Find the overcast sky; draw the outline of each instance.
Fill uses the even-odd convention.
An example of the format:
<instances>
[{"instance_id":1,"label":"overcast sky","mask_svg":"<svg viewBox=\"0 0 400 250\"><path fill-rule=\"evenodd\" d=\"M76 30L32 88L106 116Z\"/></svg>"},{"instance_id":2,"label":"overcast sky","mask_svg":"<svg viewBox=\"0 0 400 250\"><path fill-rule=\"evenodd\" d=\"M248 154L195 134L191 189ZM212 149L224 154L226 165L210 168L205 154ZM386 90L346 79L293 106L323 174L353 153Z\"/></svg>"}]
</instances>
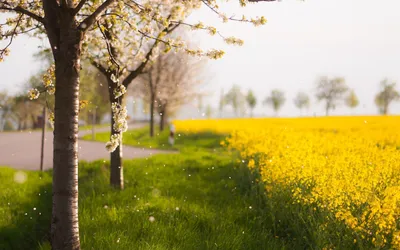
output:
<instances>
[{"instance_id":1,"label":"overcast sky","mask_svg":"<svg viewBox=\"0 0 400 250\"><path fill-rule=\"evenodd\" d=\"M196 32L193 36L202 48L211 48L224 49L227 53L223 59L209 62L208 66L210 81L202 87L211 95L205 102L217 107L221 89L228 91L232 84L239 84L246 93L249 88L253 90L261 103L271 89L278 88L285 91L287 102L280 112L281 116L296 116L300 114L293 104L293 99L298 91L304 91L312 95L312 105L308 114L323 115L323 106L315 101L313 89L317 76L344 76L349 87L354 89L360 100L360 106L351 111L344 107L338 107L332 114L376 114L377 110L373 101L381 80L386 77L394 81L400 81L400 14L400 0L307 0L303 1L293 0L284 0L280 2L251 4L245 8L240 8L236 0L230 1L219 4L228 15L235 14L240 17L243 12L246 16L265 16L269 22L264 26L256 27L250 24L229 23L223 25L212 12L204 8L192 14L187 21L194 22L199 20L216 27L226 36L234 36L242 38L245 42L244 47L234 47L224 44L219 37L211 37L207 33ZM32 55L43 42L31 38L18 37L11 48L11 54L0 66L0 89L7 89L11 92L16 92L29 77L41 66L33 60ZM274 114L270 108L258 105L255 113L269 115ZM391 113L396 114L400 113L400 104L391 106Z\"/></svg>"}]
</instances>

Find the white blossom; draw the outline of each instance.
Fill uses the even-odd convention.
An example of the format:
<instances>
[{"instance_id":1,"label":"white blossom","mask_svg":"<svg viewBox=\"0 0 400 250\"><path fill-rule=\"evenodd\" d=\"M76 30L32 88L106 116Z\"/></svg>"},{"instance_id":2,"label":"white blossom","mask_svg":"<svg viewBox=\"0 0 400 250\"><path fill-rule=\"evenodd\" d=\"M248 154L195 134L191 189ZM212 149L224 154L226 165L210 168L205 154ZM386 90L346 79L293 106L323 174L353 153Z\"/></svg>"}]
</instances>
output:
<instances>
[{"instance_id":1,"label":"white blossom","mask_svg":"<svg viewBox=\"0 0 400 250\"><path fill-rule=\"evenodd\" d=\"M55 86L53 85L49 85L46 90L48 91L46 92L50 95L54 95L55 91Z\"/></svg>"},{"instance_id":2,"label":"white blossom","mask_svg":"<svg viewBox=\"0 0 400 250\"><path fill-rule=\"evenodd\" d=\"M40 93L36 88L29 90L28 95L29 99L32 100L37 99L39 97Z\"/></svg>"},{"instance_id":3,"label":"white blossom","mask_svg":"<svg viewBox=\"0 0 400 250\"><path fill-rule=\"evenodd\" d=\"M118 88L115 88L113 93L115 98L119 98L121 96L126 93L126 89L124 85L121 84L116 87Z\"/></svg>"},{"instance_id":4,"label":"white blossom","mask_svg":"<svg viewBox=\"0 0 400 250\"><path fill-rule=\"evenodd\" d=\"M118 83L119 81L119 80L113 73L110 78L114 83Z\"/></svg>"}]
</instances>

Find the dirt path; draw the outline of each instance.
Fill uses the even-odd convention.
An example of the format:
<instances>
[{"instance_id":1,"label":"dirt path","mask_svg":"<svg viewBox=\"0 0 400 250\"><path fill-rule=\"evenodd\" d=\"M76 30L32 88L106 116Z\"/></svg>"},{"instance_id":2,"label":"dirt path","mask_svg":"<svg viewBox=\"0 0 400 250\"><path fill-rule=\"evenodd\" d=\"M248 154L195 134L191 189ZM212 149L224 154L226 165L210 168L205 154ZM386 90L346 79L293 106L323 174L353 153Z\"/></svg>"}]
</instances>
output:
<instances>
[{"instance_id":1,"label":"dirt path","mask_svg":"<svg viewBox=\"0 0 400 250\"><path fill-rule=\"evenodd\" d=\"M41 131L33 131L31 132L14 132L0 133L0 166L8 166L16 169L33 170L39 170L40 165L41 137ZM109 159L109 154L105 148L105 144L101 142L95 142L79 140L79 160L91 161L101 159ZM123 156L128 159L146 157L156 154L165 153L170 153L169 151L165 151L152 149L147 149L124 146L123 151ZM44 169L48 169L52 168L53 150L53 132L45 132L45 139L44 162ZM143 124L133 124L129 126L130 129L143 127ZM91 134L91 129L86 131L80 131L79 136L81 137L86 134ZM108 127L96 129L96 132L100 132L109 131Z\"/></svg>"}]
</instances>

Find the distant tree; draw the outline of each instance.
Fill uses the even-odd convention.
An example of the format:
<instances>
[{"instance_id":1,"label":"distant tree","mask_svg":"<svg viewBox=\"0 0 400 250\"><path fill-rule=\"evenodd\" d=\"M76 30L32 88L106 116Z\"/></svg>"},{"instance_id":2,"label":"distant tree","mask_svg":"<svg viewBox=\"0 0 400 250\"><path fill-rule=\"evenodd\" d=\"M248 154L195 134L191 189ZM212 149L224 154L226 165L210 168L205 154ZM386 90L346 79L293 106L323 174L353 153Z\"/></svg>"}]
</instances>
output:
<instances>
[{"instance_id":1,"label":"distant tree","mask_svg":"<svg viewBox=\"0 0 400 250\"><path fill-rule=\"evenodd\" d=\"M253 111L257 103L257 100L255 96L252 91L253 90L249 90L249 91L246 97L247 105L249 106L250 110L250 116L253 117Z\"/></svg>"},{"instance_id":2,"label":"distant tree","mask_svg":"<svg viewBox=\"0 0 400 250\"><path fill-rule=\"evenodd\" d=\"M155 111L160 115L160 131L162 131L168 116L173 114L180 106L189 102L202 95L196 91L196 86L201 83L198 79L198 77L201 73L205 61L196 59L183 53L171 53L158 56L153 63L148 65L144 73L139 77L138 88L144 97L148 101L150 116L150 136L154 136L154 123Z\"/></svg>"},{"instance_id":3,"label":"distant tree","mask_svg":"<svg viewBox=\"0 0 400 250\"><path fill-rule=\"evenodd\" d=\"M381 91L375 96L375 104L376 104L378 108L380 113L386 115L388 114L388 110L390 105L393 101L397 101L400 99L400 95L398 91L396 89L396 84L395 82L389 83L389 79L385 79L380 82L381 87Z\"/></svg>"},{"instance_id":4,"label":"distant tree","mask_svg":"<svg viewBox=\"0 0 400 250\"><path fill-rule=\"evenodd\" d=\"M84 100L88 103L86 108L80 110L80 119L84 120L87 124L91 124L93 120L93 114L95 111L95 122L98 123L102 120L106 113L110 113L109 102L109 96L107 79L103 75L99 74L95 68L85 61L83 70L80 73L80 100Z\"/></svg>"},{"instance_id":5,"label":"distant tree","mask_svg":"<svg viewBox=\"0 0 400 250\"><path fill-rule=\"evenodd\" d=\"M54 60L52 52L50 48L44 48L35 53L33 56L36 61L40 61L42 64L43 68L47 68L51 66L54 62Z\"/></svg>"},{"instance_id":6,"label":"distant tree","mask_svg":"<svg viewBox=\"0 0 400 250\"><path fill-rule=\"evenodd\" d=\"M237 85L233 85L232 87L225 96L224 99L225 104L231 105L234 111L236 117L237 116L240 114L243 114L244 110L245 98L239 86Z\"/></svg>"},{"instance_id":7,"label":"distant tree","mask_svg":"<svg viewBox=\"0 0 400 250\"><path fill-rule=\"evenodd\" d=\"M348 87L347 86L344 78L338 77L331 79L327 77L323 77L319 78L316 84L316 96L319 102L320 101L325 101L325 112L327 117L329 115L329 111L335 109L338 104L338 100L342 100L344 94L348 91Z\"/></svg>"},{"instance_id":8,"label":"distant tree","mask_svg":"<svg viewBox=\"0 0 400 250\"><path fill-rule=\"evenodd\" d=\"M275 113L276 116L278 112L284 104L286 100L285 97L284 92L280 90L276 89L275 89L271 91L270 96L266 97L266 98L264 101L264 105L268 105L272 107Z\"/></svg>"},{"instance_id":9,"label":"distant tree","mask_svg":"<svg viewBox=\"0 0 400 250\"><path fill-rule=\"evenodd\" d=\"M199 94L197 97L198 105L197 104L198 108L198 110L201 114L202 112L204 107L203 106L203 95Z\"/></svg>"},{"instance_id":10,"label":"distant tree","mask_svg":"<svg viewBox=\"0 0 400 250\"><path fill-rule=\"evenodd\" d=\"M0 92L0 131L2 131L5 129L5 125L9 122L12 116L12 113L13 101L12 97L7 94L7 92Z\"/></svg>"},{"instance_id":11,"label":"distant tree","mask_svg":"<svg viewBox=\"0 0 400 250\"><path fill-rule=\"evenodd\" d=\"M223 114L223 110L225 105L225 98L223 88L221 91L219 103L219 114L220 118L221 118Z\"/></svg>"},{"instance_id":12,"label":"distant tree","mask_svg":"<svg viewBox=\"0 0 400 250\"><path fill-rule=\"evenodd\" d=\"M3 131L10 131L15 130L14 126L10 120L6 120L4 125L3 127Z\"/></svg>"},{"instance_id":13,"label":"distant tree","mask_svg":"<svg viewBox=\"0 0 400 250\"><path fill-rule=\"evenodd\" d=\"M18 130L24 130L26 129L35 127L35 123L37 122L37 117L41 112L42 107L39 103L33 102L32 103L26 95L27 94L21 94L13 97L12 114L12 115L14 119L18 125Z\"/></svg>"},{"instance_id":14,"label":"distant tree","mask_svg":"<svg viewBox=\"0 0 400 250\"><path fill-rule=\"evenodd\" d=\"M359 101L357 95L356 95L354 90L351 90L348 96L346 97L345 102L348 107L353 109L355 108L359 105Z\"/></svg>"},{"instance_id":15,"label":"distant tree","mask_svg":"<svg viewBox=\"0 0 400 250\"><path fill-rule=\"evenodd\" d=\"M305 93L303 92L299 92L296 96L294 100L294 103L295 105L300 111L305 108L308 109L310 105L310 100L309 96Z\"/></svg>"},{"instance_id":16,"label":"distant tree","mask_svg":"<svg viewBox=\"0 0 400 250\"><path fill-rule=\"evenodd\" d=\"M209 118L207 119L211 118L213 111L212 107L210 106L212 105L207 105L206 107L205 114L206 118Z\"/></svg>"}]
</instances>

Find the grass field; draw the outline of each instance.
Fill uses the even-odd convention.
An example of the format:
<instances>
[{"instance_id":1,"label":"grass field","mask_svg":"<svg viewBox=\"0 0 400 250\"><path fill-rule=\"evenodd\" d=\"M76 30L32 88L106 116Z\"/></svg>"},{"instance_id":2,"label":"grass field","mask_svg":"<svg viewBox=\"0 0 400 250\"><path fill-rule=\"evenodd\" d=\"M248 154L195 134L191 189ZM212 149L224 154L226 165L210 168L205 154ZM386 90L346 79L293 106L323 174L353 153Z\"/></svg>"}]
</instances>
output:
<instances>
[{"instance_id":1,"label":"grass field","mask_svg":"<svg viewBox=\"0 0 400 250\"><path fill-rule=\"evenodd\" d=\"M174 146L169 145L168 141L169 131L165 130L161 133L156 126L155 130L155 134L153 138L149 136L149 127L148 126L139 129L129 130L123 134L123 141L124 145L128 145L137 147L166 149L177 150L207 150L220 148L220 142L226 138L227 134L219 134L206 131L195 133L184 133L180 132L176 133ZM96 141L106 142L110 140L110 132L104 132L102 133L97 133L95 136ZM92 139L92 135L87 135L82 138L88 141Z\"/></svg>"},{"instance_id":2,"label":"grass field","mask_svg":"<svg viewBox=\"0 0 400 250\"><path fill-rule=\"evenodd\" d=\"M92 125L81 125L80 127L79 125L79 130L90 130L92 129ZM95 127L95 129L100 128L110 127L110 124L96 124Z\"/></svg>"},{"instance_id":3,"label":"grass field","mask_svg":"<svg viewBox=\"0 0 400 250\"><path fill-rule=\"evenodd\" d=\"M260 189L252 184L252 177L245 167L240 167L227 152L220 150L217 155L211 149L219 146L220 135L201 137L202 146L195 149L183 150L185 143L189 148L196 144L197 136L193 135L186 138L177 146L183 153L170 155L158 155L148 159L128 160L124 162L126 190L118 191L109 188L109 172L107 162L99 161L92 163L80 163L79 176L79 202L80 230L82 249L200 249L294 249L294 244L276 237L271 232L271 220L265 216L267 208L259 193ZM15 181L15 177L20 177L22 173L8 168L0 168L0 175L0 240L0 249L49 249L48 236L51 213L51 172L46 172L41 176L36 172L26 172L26 182L20 184ZM154 141L147 140L146 145L159 145L161 138ZM139 135L144 130L138 130Z\"/></svg>"}]
</instances>

